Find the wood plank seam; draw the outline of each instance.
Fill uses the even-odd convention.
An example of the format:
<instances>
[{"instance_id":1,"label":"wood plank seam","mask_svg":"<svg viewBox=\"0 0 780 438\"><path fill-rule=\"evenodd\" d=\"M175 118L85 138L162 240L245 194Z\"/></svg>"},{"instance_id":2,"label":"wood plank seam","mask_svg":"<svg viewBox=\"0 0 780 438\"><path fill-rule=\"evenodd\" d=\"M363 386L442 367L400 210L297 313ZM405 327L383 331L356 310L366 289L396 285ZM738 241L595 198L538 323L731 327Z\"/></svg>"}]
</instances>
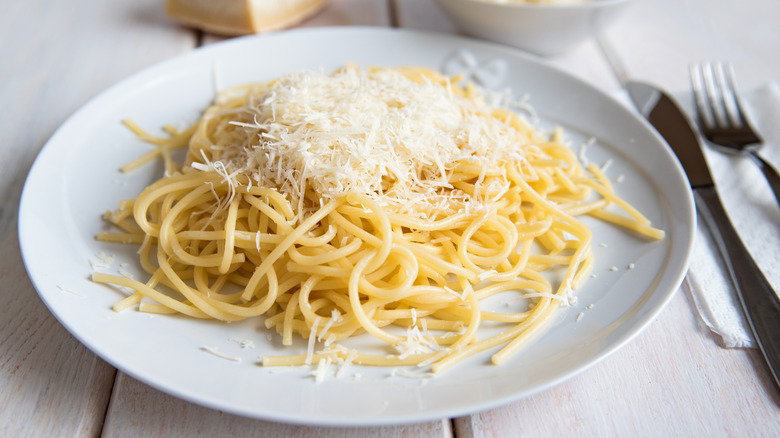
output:
<instances>
[{"instance_id":1,"label":"wood plank seam","mask_svg":"<svg viewBox=\"0 0 780 438\"><path fill-rule=\"evenodd\" d=\"M399 28L399 21L398 8L395 0L387 0L387 6L388 10L389 20L390 27L395 28Z\"/></svg>"}]
</instances>

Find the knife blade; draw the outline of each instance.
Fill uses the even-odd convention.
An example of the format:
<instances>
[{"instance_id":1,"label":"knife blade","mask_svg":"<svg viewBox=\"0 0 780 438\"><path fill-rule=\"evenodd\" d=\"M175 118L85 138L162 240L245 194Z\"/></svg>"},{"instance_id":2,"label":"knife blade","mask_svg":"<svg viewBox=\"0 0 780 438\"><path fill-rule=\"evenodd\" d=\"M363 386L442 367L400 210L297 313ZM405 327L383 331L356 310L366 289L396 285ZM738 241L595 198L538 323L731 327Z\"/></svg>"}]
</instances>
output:
<instances>
[{"instance_id":1,"label":"knife blade","mask_svg":"<svg viewBox=\"0 0 780 438\"><path fill-rule=\"evenodd\" d=\"M780 390L780 300L737 234L719 198L702 150L700 138L694 130L686 115L666 93L654 86L643 82L628 81L626 87L633 102L639 111L667 142L684 168L693 191L697 209L711 232L727 267L747 320L777 386Z\"/></svg>"}]
</instances>

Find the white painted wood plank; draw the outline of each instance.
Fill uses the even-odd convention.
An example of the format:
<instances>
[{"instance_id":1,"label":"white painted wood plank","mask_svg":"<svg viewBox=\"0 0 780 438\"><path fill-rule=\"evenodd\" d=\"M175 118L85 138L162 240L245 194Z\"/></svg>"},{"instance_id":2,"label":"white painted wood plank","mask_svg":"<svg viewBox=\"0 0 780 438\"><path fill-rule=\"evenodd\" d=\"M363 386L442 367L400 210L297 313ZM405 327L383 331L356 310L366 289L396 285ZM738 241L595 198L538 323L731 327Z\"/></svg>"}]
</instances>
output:
<instances>
[{"instance_id":1,"label":"white painted wood plank","mask_svg":"<svg viewBox=\"0 0 780 438\"><path fill-rule=\"evenodd\" d=\"M0 105L4 110L0 123L0 197L0 274L3 281L0 306L0 436L95 436L100 433L115 373L114 369L83 347L59 325L34 292L23 266L18 246L16 220L22 186L31 162L50 135L69 115L93 96L113 83L144 67L192 45L193 37L171 25L161 16L161 1L141 0L123 3L88 0L65 2L30 0L22 2L6 2L0 17L0 84Z\"/></svg>"},{"instance_id":2,"label":"white painted wood plank","mask_svg":"<svg viewBox=\"0 0 780 438\"><path fill-rule=\"evenodd\" d=\"M550 390L501 408L455 420L456 435L460 438L504 437L509 436L544 437L576 434L580 437L627 436L780 436L780 398L758 352L754 350L728 350L718 347L707 329L701 326L687 295L680 290L661 315L638 337L606 360L576 377Z\"/></svg>"},{"instance_id":3,"label":"white painted wood plank","mask_svg":"<svg viewBox=\"0 0 780 438\"><path fill-rule=\"evenodd\" d=\"M10 225L0 244L3 286L3 292L0 296L0 404L0 436L97 436L100 432L113 381L115 370L81 345L64 329L48 311L32 289L21 261L15 227Z\"/></svg>"},{"instance_id":4,"label":"white painted wood plank","mask_svg":"<svg viewBox=\"0 0 780 438\"><path fill-rule=\"evenodd\" d=\"M554 66L592 85L609 92L619 89L620 85L613 73L611 67L598 45L596 39L585 41L579 46L564 54L554 57L545 58L537 57L542 61ZM461 36L467 36L457 28L456 24L445 15L433 0L395 0L398 17L398 26L403 28L453 34Z\"/></svg>"},{"instance_id":5,"label":"white painted wood plank","mask_svg":"<svg viewBox=\"0 0 780 438\"><path fill-rule=\"evenodd\" d=\"M780 83L780 33L777 28L780 17L780 2L773 0L756 0L737 2L729 0L636 0L626 13L604 36L609 50L614 52L629 75L654 82L674 92L684 91L689 89L688 68L691 63L710 60L730 61L734 63L741 85L746 88L755 88L770 80Z\"/></svg>"},{"instance_id":6,"label":"white painted wood plank","mask_svg":"<svg viewBox=\"0 0 780 438\"><path fill-rule=\"evenodd\" d=\"M291 425L251 419L201 407L181 400L158 391L119 372L103 436L114 438L123 437L193 437L234 436L293 437L332 438L339 437L372 438L398 436L411 437L452 437L449 419L426 423L397 426L345 428L337 427L311 427Z\"/></svg>"}]
</instances>

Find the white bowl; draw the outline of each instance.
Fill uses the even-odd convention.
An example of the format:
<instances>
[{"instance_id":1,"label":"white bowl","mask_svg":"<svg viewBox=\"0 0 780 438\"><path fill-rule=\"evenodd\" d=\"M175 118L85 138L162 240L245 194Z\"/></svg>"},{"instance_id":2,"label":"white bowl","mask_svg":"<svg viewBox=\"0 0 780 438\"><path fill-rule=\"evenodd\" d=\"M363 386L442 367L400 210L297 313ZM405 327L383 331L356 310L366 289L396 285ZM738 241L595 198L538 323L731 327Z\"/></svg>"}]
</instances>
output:
<instances>
[{"instance_id":1,"label":"white bowl","mask_svg":"<svg viewBox=\"0 0 780 438\"><path fill-rule=\"evenodd\" d=\"M614 21L630 2L630 0L591 0L577 4L507 3L499 3L488 0L435 0L441 8L465 33L473 36L509 45L544 56L552 56L561 54L595 35Z\"/></svg>"}]
</instances>

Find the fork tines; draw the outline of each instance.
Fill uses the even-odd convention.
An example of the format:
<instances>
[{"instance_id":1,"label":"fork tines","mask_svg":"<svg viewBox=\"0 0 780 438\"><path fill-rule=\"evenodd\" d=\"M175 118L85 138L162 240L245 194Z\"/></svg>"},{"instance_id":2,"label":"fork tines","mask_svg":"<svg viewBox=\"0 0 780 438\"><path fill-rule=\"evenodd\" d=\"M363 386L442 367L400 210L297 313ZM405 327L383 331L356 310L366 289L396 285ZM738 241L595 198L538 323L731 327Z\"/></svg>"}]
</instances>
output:
<instances>
[{"instance_id":1,"label":"fork tines","mask_svg":"<svg viewBox=\"0 0 780 438\"><path fill-rule=\"evenodd\" d=\"M741 106L736 91L736 83L734 69L731 63L707 63L691 66L690 71L692 86L694 93L694 98L699 116L699 122L705 127L709 128L718 127L725 128L730 126L739 127L746 124Z\"/></svg>"}]
</instances>

